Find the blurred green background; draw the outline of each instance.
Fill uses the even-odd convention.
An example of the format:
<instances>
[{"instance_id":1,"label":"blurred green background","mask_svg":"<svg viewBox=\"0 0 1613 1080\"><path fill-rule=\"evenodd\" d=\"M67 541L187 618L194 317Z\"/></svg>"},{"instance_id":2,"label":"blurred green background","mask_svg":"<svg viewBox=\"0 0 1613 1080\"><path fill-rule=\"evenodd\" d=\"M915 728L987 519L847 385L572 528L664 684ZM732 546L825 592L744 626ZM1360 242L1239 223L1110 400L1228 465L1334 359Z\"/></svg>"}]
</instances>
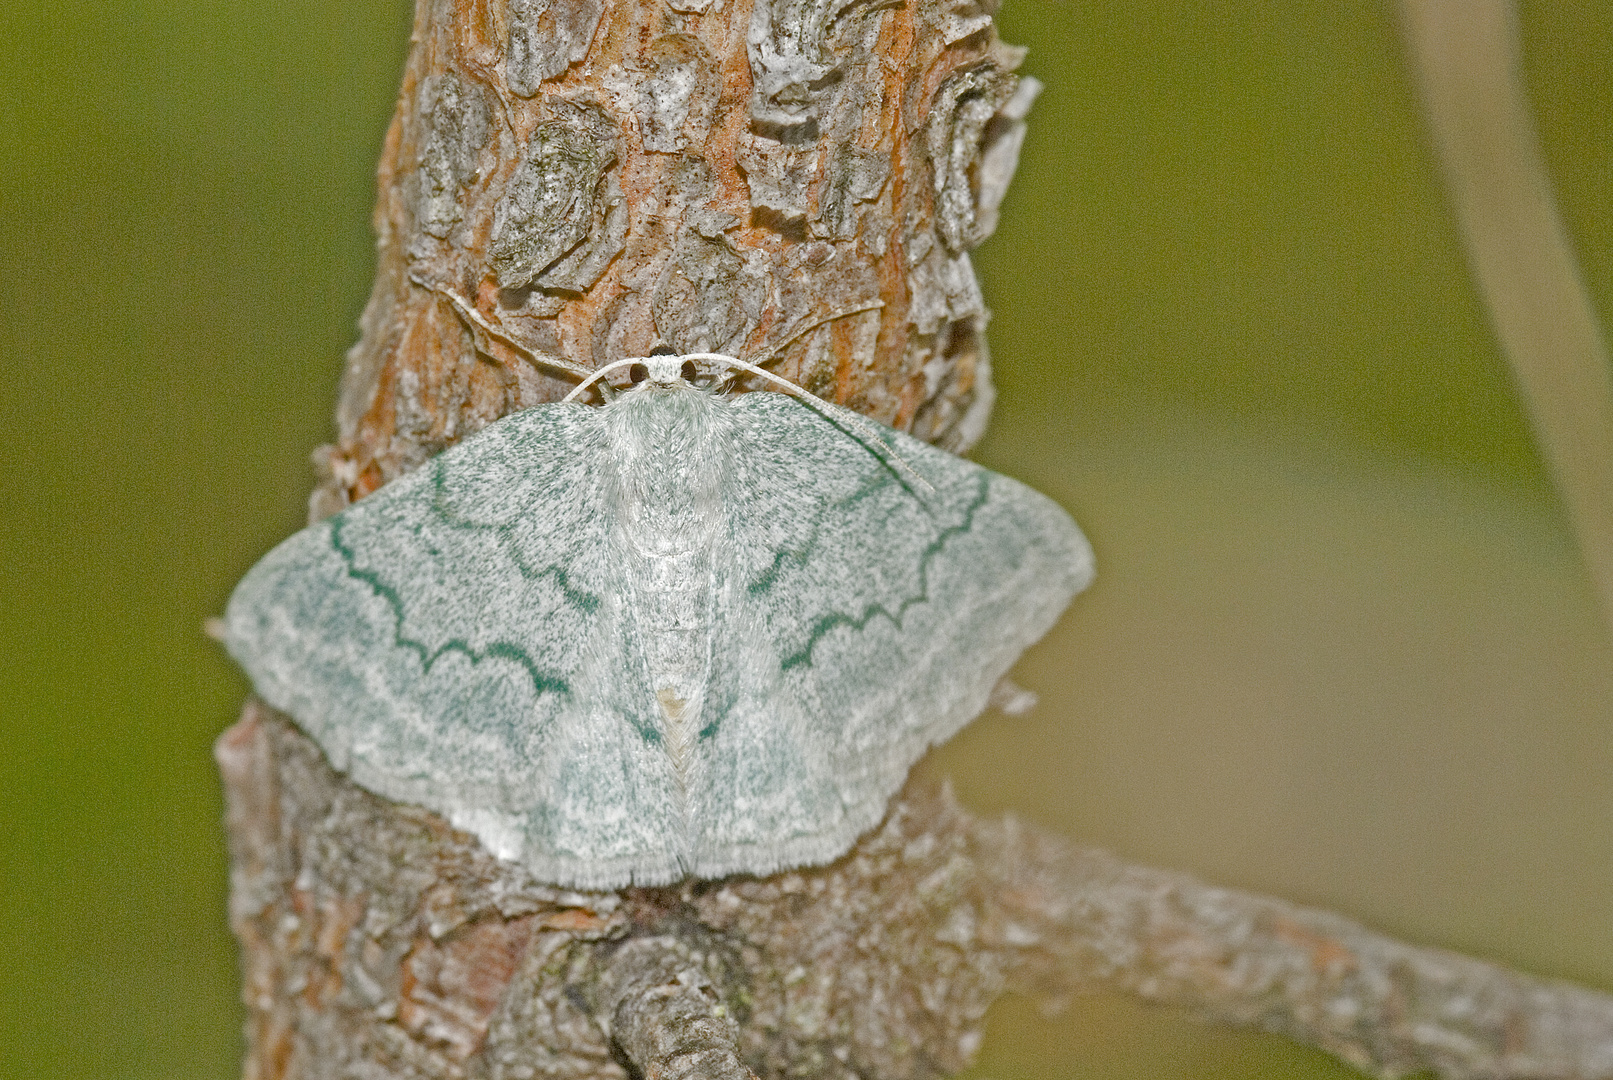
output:
<instances>
[{"instance_id":1,"label":"blurred green background","mask_svg":"<svg viewBox=\"0 0 1613 1080\"><path fill-rule=\"evenodd\" d=\"M1389 3L1103 4L1009 0L1000 24L1047 86L998 235L980 251L1002 402L979 459L1049 490L1078 516L1099 550L1100 581L1019 670L1044 703L1027 718L986 717L930 759L978 810L1009 810L1120 855L1344 911L1394 933L1613 989L1613 652L1466 272L1412 97ZM308 449L329 438L335 381L371 276L372 173L408 40L409 5L398 0L263 5L20 0L0 10L8 104L0 112L0 335L0 510L0 1075L218 1079L236 1074L241 1021L210 740L233 719L246 684L200 630L250 563L303 521ZM1353 1076L1344 1066L1274 1038L1205 1028L1171 1011L1093 998L1050 1020L1012 1000L994 1011L976 1075L1012 1078ZM1605 321L1613 308L1613 0L1524 4L1527 78L1560 199Z\"/></svg>"}]
</instances>

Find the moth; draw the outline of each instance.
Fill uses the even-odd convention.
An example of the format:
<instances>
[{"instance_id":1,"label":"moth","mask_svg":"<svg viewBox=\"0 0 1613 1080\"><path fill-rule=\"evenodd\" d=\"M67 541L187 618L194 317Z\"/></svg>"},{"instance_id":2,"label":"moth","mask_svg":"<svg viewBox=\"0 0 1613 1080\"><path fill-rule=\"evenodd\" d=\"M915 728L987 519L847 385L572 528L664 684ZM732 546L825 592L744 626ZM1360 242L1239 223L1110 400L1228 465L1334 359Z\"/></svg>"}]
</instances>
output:
<instances>
[{"instance_id":1,"label":"moth","mask_svg":"<svg viewBox=\"0 0 1613 1080\"><path fill-rule=\"evenodd\" d=\"M600 407L569 401L514 412L335 516L289 537L244 576L227 605L222 638L263 698L292 717L358 785L437 812L543 882L602 889L832 862L878 821L916 758L981 712L994 685L1093 576L1092 550L1065 511L1030 488L840 407L777 392L727 394L684 376L691 361L765 372L729 357L644 357L647 376Z\"/></svg>"}]
</instances>

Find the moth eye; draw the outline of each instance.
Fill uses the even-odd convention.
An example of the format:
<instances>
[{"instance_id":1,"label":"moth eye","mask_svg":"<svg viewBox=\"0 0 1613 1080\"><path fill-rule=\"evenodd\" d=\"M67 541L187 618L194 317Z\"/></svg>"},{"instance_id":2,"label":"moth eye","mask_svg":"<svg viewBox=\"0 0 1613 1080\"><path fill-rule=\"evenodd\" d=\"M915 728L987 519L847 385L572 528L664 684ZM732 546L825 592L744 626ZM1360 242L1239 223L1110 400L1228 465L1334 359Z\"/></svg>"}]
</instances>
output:
<instances>
[{"instance_id":1,"label":"moth eye","mask_svg":"<svg viewBox=\"0 0 1613 1080\"><path fill-rule=\"evenodd\" d=\"M632 384L636 385L644 381L648 376L648 369L643 363L634 363L629 368L629 379Z\"/></svg>"},{"instance_id":2,"label":"moth eye","mask_svg":"<svg viewBox=\"0 0 1613 1080\"><path fill-rule=\"evenodd\" d=\"M697 368L693 362L686 360L682 365L680 372L682 378L687 382L692 382L697 378L698 374Z\"/></svg>"}]
</instances>

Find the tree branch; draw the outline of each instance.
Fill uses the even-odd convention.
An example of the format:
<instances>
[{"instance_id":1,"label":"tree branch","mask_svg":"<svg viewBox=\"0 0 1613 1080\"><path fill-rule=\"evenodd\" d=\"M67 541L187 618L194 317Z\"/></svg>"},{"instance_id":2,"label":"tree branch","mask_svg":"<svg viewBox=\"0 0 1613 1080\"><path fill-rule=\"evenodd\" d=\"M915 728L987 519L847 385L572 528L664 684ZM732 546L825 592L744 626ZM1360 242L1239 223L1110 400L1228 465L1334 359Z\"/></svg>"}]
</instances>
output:
<instances>
[{"instance_id":1,"label":"tree branch","mask_svg":"<svg viewBox=\"0 0 1613 1080\"><path fill-rule=\"evenodd\" d=\"M1013 820L981 821L961 809L947 791L906 790L882 825L833 866L774 876L590 895L540 885L430 814L367 794L327 768L316 747L280 715L255 702L217 745L230 813L233 927L243 944L249 1024L248 1080L361 1075L390 1078L627 1076L626 1061L645 1077L821 1076L924 1080L961 1070L979 1044L986 1007L1007 989L1053 1004L1075 993L1114 989L1190 1009L1212 1020L1284 1033L1379 1075L1570 1080L1613 1076L1613 997L1459 956L1393 941L1342 918L1085 851Z\"/></svg>"},{"instance_id":2,"label":"tree branch","mask_svg":"<svg viewBox=\"0 0 1613 1080\"><path fill-rule=\"evenodd\" d=\"M1613 999L1377 936L1344 920L1083 852L1013 822L977 821L941 792L905 791L882 825L831 867L609 894L572 892L538 883L427 812L374 797L336 774L286 718L255 702L217 745L229 808L232 925L242 944L251 1080L787 1076L925 1080L962 1069L977 1046L987 1006L1008 988L1049 1000L1106 987L1295 1036L1385 1075L1428 1067L1452 1078L1613 1076ZM957 450L980 436L991 404L985 314L967 253L992 231L1036 86L1011 74L1021 54L996 40L989 0L853 0L418 0L412 50L379 171L377 280L342 382L337 446L322 449L312 517L336 511L507 412L561 397L586 370L660 346L762 359L807 389Z\"/></svg>"},{"instance_id":3,"label":"tree branch","mask_svg":"<svg viewBox=\"0 0 1613 1080\"><path fill-rule=\"evenodd\" d=\"M808 0L418 0L411 53L378 172L378 271L357 344L349 355L338 408L338 444L318 455L324 476L310 508L316 518L335 511L509 411L560 398L583 371L660 346L762 359L783 343L774 371L814 392L952 449L963 450L982 434L993 398L984 331L987 316L967 253L993 230L1037 84L1011 74L1023 53L997 41L987 0L926 0L906 5Z\"/></svg>"}]
</instances>

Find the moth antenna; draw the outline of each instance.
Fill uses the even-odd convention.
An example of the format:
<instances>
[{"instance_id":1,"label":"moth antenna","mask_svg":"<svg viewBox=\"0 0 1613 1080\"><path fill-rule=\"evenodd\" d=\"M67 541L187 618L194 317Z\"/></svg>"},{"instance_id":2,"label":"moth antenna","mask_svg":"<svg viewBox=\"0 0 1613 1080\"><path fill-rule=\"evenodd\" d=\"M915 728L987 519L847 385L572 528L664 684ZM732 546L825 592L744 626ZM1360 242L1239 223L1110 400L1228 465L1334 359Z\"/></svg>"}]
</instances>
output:
<instances>
[{"instance_id":1,"label":"moth antenna","mask_svg":"<svg viewBox=\"0 0 1613 1080\"><path fill-rule=\"evenodd\" d=\"M639 357L629 357L610 362L585 374L582 382L565 396L560 403L568 403L578 398L583 392L609 372L636 363L642 363L647 358Z\"/></svg>"},{"instance_id":2,"label":"moth antenna","mask_svg":"<svg viewBox=\"0 0 1613 1080\"><path fill-rule=\"evenodd\" d=\"M853 315L884 308L884 301L875 300L837 311L813 321L759 354L758 360L763 363L806 334L830 322ZM562 362L556 365L584 380L563 398L561 403L567 403L576 399L590 386L608 372L647 359L643 357L621 358L591 371ZM479 314L453 292L416 279L411 274L411 280L446 296L469 318L485 330L502 340L507 340L486 323ZM713 353L679 354L688 359L703 359L719 361L726 367L745 366L746 362L725 354ZM793 384L752 366L748 368L802 393L809 393ZM514 347L526 353L525 347L506 341Z\"/></svg>"},{"instance_id":3,"label":"moth antenna","mask_svg":"<svg viewBox=\"0 0 1613 1080\"><path fill-rule=\"evenodd\" d=\"M536 351L522 344L487 320L479 311L453 289L433 284L412 273L408 276L410 281L439 295L448 300L462 317L491 337L517 352L536 365L560 371L578 378L586 378L590 370L556 357Z\"/></svg>"},{"instance_id":4,"label":"moth antenna","mask_svg":"<svg viewBox=\"0 0 1613 1080\"><path fill-rule=\"evenodd\" d=\"M886 305L882 300L874 300L836 311L808 323L783 340L757 354L754 362L738 361L734 366L759 375L821 404L825 404L821 399L793 383L755 366L766 362L809 333L829 323L854 315L881 309ZM933 486L915 472L909 464L880 440L875 430L855 418L852 423L866 436L875 440L904 473L932 494Z\"/></svg>"},{"instance_id":5,"label":"moth antenna","mask_svg":"<svg viewBox=\"0 0 1613 1080\"><path fill-rule=\"evenodd\" d=\"M877 430L855 413L845 410L843 417L830 414L831 404L794 383L751 362L717 353L686 354L685 359L718 363L742 370L776 384L787 392L802 399L822 415L833 421L845 420L880 448L881 452L910 479L929 493L934 494L934 487L921 476L898 454L880 439Z\"/></svg>"},{"instance_id":6,"label":"moth antenna","mask_svg":"<svg viewBox=\"0 0 1613 1080\"><path fill-rule=\"evenodd\" d=\"M876 300L856 306L839 310L809 323L775 345L767 348L756 355L756 363L764 363L807 334L831 322L854 315L874 310L882 309L885 305L883 301Z\"/></svg>"}]
</instances>

